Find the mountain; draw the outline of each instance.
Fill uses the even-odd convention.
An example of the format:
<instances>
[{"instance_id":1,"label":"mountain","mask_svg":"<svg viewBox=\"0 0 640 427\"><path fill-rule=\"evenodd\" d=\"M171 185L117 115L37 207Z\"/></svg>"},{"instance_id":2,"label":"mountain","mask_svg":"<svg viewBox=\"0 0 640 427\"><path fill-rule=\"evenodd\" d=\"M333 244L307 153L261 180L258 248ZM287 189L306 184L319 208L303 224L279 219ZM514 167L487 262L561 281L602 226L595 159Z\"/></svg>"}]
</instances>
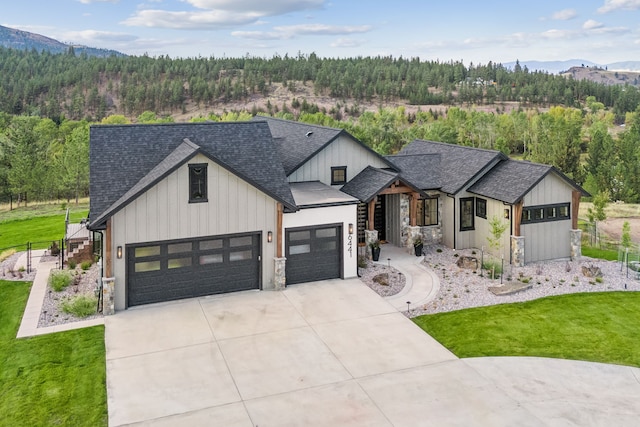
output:
<instances>
[{"instance_id":1,"label":"mountain","mask_svg":"<svg viewBox=\"0 0 640 427\"><path fill-rule=\"evenodd\" d=\"M591 61L580 59L569 59L571 60L557 61L519 61L520 67L527 67L529 71L545 71L554 74L564 73L574 67L589 68L601 68L610 71L640 71L640 61L632 61L618 62L606 64L597 64ZM507 68L513 70L515 66L516 62L509 62L502 64Z\"/></svg>"},{"instance_id":2,"label":"mountain","mask_svg":"<svg viewBox=\"0 0 640 427\"><path fill-rule=\"evenodd\" d=\"M37 34L11 28L0 26L0 46L21 50L29 50L34 49L37 51L47 51L53 53L66 53L72 46L77 56L85 52L88 56L107 57L112 55L119 56L127 56L122 53L114 50L94 48L81 45L71 45L60 42L54 39Z\"/></svg>"}]
</instances>

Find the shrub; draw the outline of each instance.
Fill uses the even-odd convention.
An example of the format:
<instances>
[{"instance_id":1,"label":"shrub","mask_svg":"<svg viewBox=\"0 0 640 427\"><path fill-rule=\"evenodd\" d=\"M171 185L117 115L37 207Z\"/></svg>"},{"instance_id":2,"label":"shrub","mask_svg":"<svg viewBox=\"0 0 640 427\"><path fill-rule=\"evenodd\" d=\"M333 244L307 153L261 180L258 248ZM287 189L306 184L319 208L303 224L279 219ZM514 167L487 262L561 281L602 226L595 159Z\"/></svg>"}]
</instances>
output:
<instances>
[{"instance_id":1,"label":"shrub","mask_svg":"<svg viewBox=\"0 0 640 427\"><path fill-rule=\"evenodd\" d=\"M444 251L440 248L439 248L435 251L438 253L442 253Z\"/></svg>"},{"instance_id":2,"label":"shrub","mask_svg":"<svg viewBox=\"0 0 640 427\"><path fill-rule=\"evenodd\" d=\"M48 282L49 285L54 291L59 292L66 288L66 287L70 285L73 279L72 274L68 271L58 270L54 270L56 271L52 271L49 277Z\"/></svg>"},{"instance_id":3,"label":"shrub","mask_svg":"<svg viewBox=\"0 0 640 427\"><path fill-rule=\"evenodd\" d=\"M68 264L69 269L75 269L77 265L77 262L74 260L71 259L67 261L67 266Z\"/></svg>"},{"instance_id":4,"label":"shrub","mask_svg":"<svg viewBox=\"0 0 640 427\"><path fill-rule=\"evenodd\" d=\"M85 271L89 270L90 266L91 268L92 262L90 261L83 261L81 264L81 269Z\"/></svg>"},{"instance_id":5,"label":"shrub","mask_svg":"<svg viewBox=\"0 0 640 427\"><path fill-rule=\"evenodd\" d=\"M359 256L357 261L358 263L358 267L361 268L366 268L367 266L366 258L363 256Z\"/></svg>"},{"instance_id":6,"label":"shrub","mask_svg":"<svg viewBox=\"0 0 640 427\"><path fill-rule=\"evenodd\" d=\"M16 253L16 250L14 249L10 249L6 250L1 253L0 254L0 262L2 262L8 258Z\"/></svg>"},{"instance_id":7,"label":"shrub","mask_svg":"<svg viewBox=\"0 0 640 427\"><path fill-rule=\"evenodd\" d=\"M53 241L49 248L49 249L51 256L58 256L60 253L60 249L57 241Z\"/></svg>"},{"instance_id":8,"label":"shrub","mask_svg":"<svg viewBox=\"0 0 640 427\"><path fill-rule=\"evenodd\" d=\"M97 300L95 297L87 295L80 295L65 299L61 303L63 312L67 313L80 318L86 317L96 313L97 309Z\"/></svg>"}]
</instances>

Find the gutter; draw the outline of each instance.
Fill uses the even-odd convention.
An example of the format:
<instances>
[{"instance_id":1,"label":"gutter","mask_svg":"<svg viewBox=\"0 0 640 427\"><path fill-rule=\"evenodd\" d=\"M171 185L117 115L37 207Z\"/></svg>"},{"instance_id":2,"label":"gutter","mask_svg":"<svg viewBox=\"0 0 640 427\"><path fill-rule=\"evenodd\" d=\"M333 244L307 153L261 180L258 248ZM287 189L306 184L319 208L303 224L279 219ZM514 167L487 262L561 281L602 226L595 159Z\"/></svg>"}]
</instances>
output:
<instances>
[{"instance_id":1,"label":"gutter","mask_svg":"<svg viewBox=\"0 0 640 427\"><path fill-rule=\"evenodd\" d=\"M456 217L457 219L456 212L456 202L455 195L453 196L447 193L447 197L448 197L453 199L453 215L454 219L453 238L453 249L456 249L456 240L457 230Z\"/></svg>"}]
</instances>

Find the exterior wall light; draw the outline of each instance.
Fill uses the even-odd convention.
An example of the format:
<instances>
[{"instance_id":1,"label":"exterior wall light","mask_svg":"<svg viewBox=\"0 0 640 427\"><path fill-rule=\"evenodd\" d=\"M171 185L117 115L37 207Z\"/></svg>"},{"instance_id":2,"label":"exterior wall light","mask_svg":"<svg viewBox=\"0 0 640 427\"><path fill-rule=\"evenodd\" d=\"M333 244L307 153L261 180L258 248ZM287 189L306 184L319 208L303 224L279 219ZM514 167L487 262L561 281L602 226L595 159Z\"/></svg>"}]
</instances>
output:
<instances>
[{"instance_id":1,"label":"exterior wall light","mask_svg":"<svg viewBox=\"0 0 640 427\"><path fill-rule=\"evenodd\" d=\"M505 219L509 219L510 215L510 213L509 209L504 209L504 217Z\"/></svg>"},{"instance_id":2,"label":"exterior wall light","mask_svg":"<svg viewBox=\"0 0 640 427\"><path fill-rule=\"evenodd\" d=\"M267 236L267 242L270 243L271 243L273 239L273 235L272 231L268 231Z\"/></svg>"},{"instance_id":3,"label":"exterior wall light","mask_svg":"<svg viewBox=\"0 0 640 427\"><path fill-rule=\"evenodd\" d=\"M117 249L117 258L120 259L122 258L122 246L118 246Z\"/></svg>"},{"instance_id":4,"label":"exterior wall light","mask_svg":"<svg viewBox=\"0 0 640 427\"><path fill-rule=\"evenodd\" d=\"M353 223L349 223L348 228L348 232L351 236L354 232L354 228Z\"/></svg>"}]
</instances>

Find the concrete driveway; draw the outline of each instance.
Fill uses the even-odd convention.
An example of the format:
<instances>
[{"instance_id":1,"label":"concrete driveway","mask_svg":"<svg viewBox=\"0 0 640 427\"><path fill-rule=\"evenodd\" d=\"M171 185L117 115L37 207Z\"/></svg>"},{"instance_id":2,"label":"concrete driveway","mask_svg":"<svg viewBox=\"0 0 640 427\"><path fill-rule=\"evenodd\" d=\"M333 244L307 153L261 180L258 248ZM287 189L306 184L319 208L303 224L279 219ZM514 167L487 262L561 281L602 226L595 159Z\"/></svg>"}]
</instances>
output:
<instances>
[{"instance_id":1,"label":"concrete driveway","mask_svg":"<svg viewBox=\"0 0 640 427\"><path fill-rule=\"evenodd\" d=\"M291 286L282 292L245 292L129 309L106 319L107 380L109 425L190 426L429 426L539 426L636 425L640 412L640 369L546 359L493 358L460 360L358 280L335 280Z\"/></svg>"}]
</instances>

